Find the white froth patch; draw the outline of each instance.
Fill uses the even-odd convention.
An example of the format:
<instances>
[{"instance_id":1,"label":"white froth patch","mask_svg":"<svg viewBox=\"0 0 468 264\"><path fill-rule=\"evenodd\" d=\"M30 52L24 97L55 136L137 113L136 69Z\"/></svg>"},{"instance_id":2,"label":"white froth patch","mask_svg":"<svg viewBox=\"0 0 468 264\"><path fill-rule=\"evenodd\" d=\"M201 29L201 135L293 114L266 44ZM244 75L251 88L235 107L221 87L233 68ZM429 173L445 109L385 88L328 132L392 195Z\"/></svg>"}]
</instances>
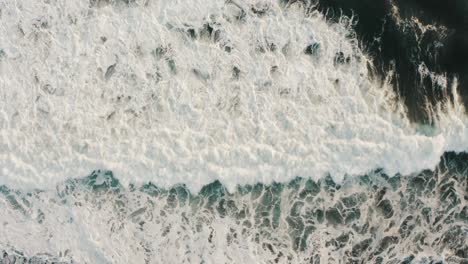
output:
<instances>
[{"instance_id":1,"label":"white froth patch","mask_svg":"<svg viewBox=\"0 0 468 264\"><path fill-rule=\"evenodd\" d=\"M307 16L299 6L283 7L275 1L250 1L226 2L221 0L135 1L128 5L121 1L110 4L106 1L33 1L19 0L2 2L0 41L3 52L0 58L0 185L35 187L50 186L67 178L85 176L97 168L111 169L124 183L150 181L162 187L184 182L194 191L217 178L231 189L238 184L259 182L287 181L297 176L317 178L329 173L338 181L346 174L360 174L382 167L390 174L401 173L405 174L436 166L443 152L449 150L466 151L468 134L463 113L441 117L441 127L429 136L418 133L401 114L390 110L390 88L382 87L370 80L367 68L368 59L358 48L355 40L346 38L350 31L345 24L329 24L318 12ZM314 55L305 54L304 50L315 42L319 45ZM337 62L341 51L344 63Z\"/></svg>"}]
</instances>

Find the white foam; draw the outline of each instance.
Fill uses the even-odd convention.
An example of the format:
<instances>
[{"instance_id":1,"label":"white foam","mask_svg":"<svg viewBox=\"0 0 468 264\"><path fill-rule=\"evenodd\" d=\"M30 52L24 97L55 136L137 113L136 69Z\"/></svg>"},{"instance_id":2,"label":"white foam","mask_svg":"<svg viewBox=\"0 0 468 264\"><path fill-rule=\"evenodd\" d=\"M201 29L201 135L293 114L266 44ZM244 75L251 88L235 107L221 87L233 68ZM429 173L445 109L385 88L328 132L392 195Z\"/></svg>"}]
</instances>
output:
<instances>
[{"instance_id":1,"label":"white foam","mask_svg":"<svg viewBox=\"0 0 468 264\"><path fill-rule=\"evenodd\" d=\"M236 4L218 0L135 1L128 6L122 2L111 4L99 0L96 7L84 1L2 1L0 40L4 54L0 61L0 183L15 187L49 187L67 178L85 176L97 168L111 169L124 183L150 181L162 187L184 182L194 191L217 178L231 189L240 183L287 181L297 176L318 178L329 172L338 181L346 174L360 174L382 167L390 174L412 172L434 167L445 150L465 151L468 145L467 122L462 109L456 104L450 109L440 109L439 125L427 133L409 123L399 105L392 98L391 88L370 80L367 66L368 60L356 45L357 41L347 38L350 31L345 22L331 25L318 12L306 17L299 6L282 7L275 1L240 1ZM209 21L219 36L199 36L193 41L185 31L189 28L201 29ZM321 44L318 53L312 56L304 53L304 48L313 43ZM337 51L351 58L349 63L337 64L335 60ZM253 14L251 6L270 6L264 15ZM233 67L240 69L239 79L233 77ZM157 54L158 46L166 50L162 56ZM246 11L240 22L235 16L242 16L241 8ZM225 51L225 46L233 47L231 53ZM268 50L272 43L277 47L274 51Z\"/></svg>"}]
</instances>

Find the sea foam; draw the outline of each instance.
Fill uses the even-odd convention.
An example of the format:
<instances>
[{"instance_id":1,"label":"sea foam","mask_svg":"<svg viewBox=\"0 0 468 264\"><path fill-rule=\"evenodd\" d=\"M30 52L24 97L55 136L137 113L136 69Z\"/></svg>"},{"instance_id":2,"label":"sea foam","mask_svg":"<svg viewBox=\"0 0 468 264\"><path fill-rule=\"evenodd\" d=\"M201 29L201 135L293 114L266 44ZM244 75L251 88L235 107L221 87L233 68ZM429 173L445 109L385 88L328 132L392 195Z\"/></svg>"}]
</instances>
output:
<instances>
[{"instance_id":1,"label":"sea foam","mask_svg":"<svg viewBox=\"0 0 468 264\"><path fill-rule=\"evenodd\" d=\"M132 1L58 1L54 0L34 1L1 1L0 59L0 185L25 188L49 188L66 179L84 176L99 168L112 170L123 183L150 181L163 188L183 182L194 192L213 180L219 180L232 191L237 184L286 182L298 176L318 179L329 173L337 182L347 175L362 174L381 167L389 174L407 174L436 166L444 151L466 151L468 144L467 120L458 100L444 108L434 109L435 125L429 128L411 124L404 115L404 110L385 78L371 78L372 63L353 35L351 19L343 18L337 23L327 22L321 13L306 10L298 4L287 5L273 1L222 1L218 0Z\"/></svg>"}]
</instances>

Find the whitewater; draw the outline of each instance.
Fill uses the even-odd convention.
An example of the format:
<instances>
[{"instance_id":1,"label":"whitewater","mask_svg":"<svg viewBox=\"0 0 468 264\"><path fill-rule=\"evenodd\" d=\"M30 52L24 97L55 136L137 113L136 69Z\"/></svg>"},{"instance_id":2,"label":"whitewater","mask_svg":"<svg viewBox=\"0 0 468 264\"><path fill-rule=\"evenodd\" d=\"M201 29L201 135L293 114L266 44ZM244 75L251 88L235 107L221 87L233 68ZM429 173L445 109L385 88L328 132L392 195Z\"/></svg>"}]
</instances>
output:
<instances>
[{"instance_id":1,"label":"whitewater","mask_svg":"<svg viewBox=\"0 0 468 264\"><path fill-rule=\"evenodd\" d=\"M333 23L312 7L307 8L300 1L287 3L273 0L173 0L174 1L126 0L30 0L0 1L0 187L13 209L0 220L0 234L8 239L0 243L0 249L17 249L30 255L47 252L62 259L78 263L217 263L222 258L228 263L272 263L278 247L285 258L278 257L280 263L305 263L305 256L313 253L302 253L311 232L319 228L322 236L339 236L339 228L326 232L318 227L301 229L300 234L285 218L267 230L272 249L257 241L254 232L241 231L252 227L263 231L258 209L291 211L287 217L294 217L295 199L306 199L297 193L314 182L334 182L345 192L335 196L323 190L311 201L334 204L341 198L359 191L372 192L372 184L358 184L363 175L382 185L380 176L390 181L428 169L440 171L444 153L468 151L468 118L457 96L457 81L447 82L447 76L431 73L422 63L420 68L421 75L430 75L449 96L435 107L428 104L432 125L423 125L408 120L404 103L391 87L392 71L386 76L376 74L371 58L353 30L355 19L343 16ZM207 199L213 204L230 196L237 209L247 204L253 220L247 224L237 216L224 218L219 210L205 210L192 201ZM241 190L259 183L262 186L254 203ZM105 186L103 193L78 188L81 178L91 175L83 184ZM356 196L353 203L375 206L373 196ZM208 249L198 242L217 238L219 247ZM326 210L322 212L327 220L349 223L345 215L337 220ZM311 251L325 247L325 240L313 239ZM411 208L393 208L391 216L400 217ZM299 237L295 244L281 244L285 237ZM164 241L149 230L163 235L166 229L172 230ZM380 222L369 209L368 221ZM276 191L275 183L290 183ZM231 236L232 243L224 244L224 236ZM393 202L399 199L394 186ZM232 237L233 229L243 235ZM291 181L303 187L291 188ZM175 191L176 205L170 203Z\"/></svg>"},{"instance_id":2,"label":"whitewater","mask_svg":"<svg viewBox=\"0 0 468 264\"><path fill-rule=\"evenodd\" d=\"M337 24L329 24L318 11L308 15L296 5L285 8L275 1L224 2L220 1L134 1L128 5L118 1L113 5L100 1L80 1L2 1L1 41L3 53L1 61L0 120L1 133L0 162L1 171L0 184L30 188L51 186L70 177L81 177L98 168L113 170L126 183L151 181L160 186L168 187L177 183L186 183L194 192L213 180L219 180L232 190L238 184L261 182L287 181L297 176L319 178L329 173L339 181L345 174L354 175L381 168L391 175L398 173L406 174L428 168L434 168L445 151L465 151L468 145L467 123L462 109L442 114L435 128L426 132L409 123L391 90L383 82L369 77L369 58L359 49L357 40L352 38L349 18Z\"/></svg>"}]
</instances>

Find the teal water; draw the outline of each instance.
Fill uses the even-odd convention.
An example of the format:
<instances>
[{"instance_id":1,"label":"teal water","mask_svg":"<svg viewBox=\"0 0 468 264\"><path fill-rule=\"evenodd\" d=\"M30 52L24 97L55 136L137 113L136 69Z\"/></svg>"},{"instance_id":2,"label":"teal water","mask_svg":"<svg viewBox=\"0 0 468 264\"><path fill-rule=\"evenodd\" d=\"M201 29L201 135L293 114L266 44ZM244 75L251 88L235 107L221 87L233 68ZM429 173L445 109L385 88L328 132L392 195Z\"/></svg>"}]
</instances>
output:
<instances>
[{"instance_id":1,"label":"teal water","mask_svg":"<svg viewBox=\"0 0 468 264\"><path fill-rule=\"evenodd\" d=\"M465 263L468 259L468 214L467 197L468 154L447 153L436 170L405 176L390 177L379 171L353 178L349 177L341 184L336 183L329 177L316 181L300 178L286 183L262 184L239 186L235 192L229 193L221 183L217 182L204 186L199 193L191 193L183 184L165 190L150 183L140 186L122 186L110 171L96 171L86 178L69 180L53 190L25 192L2 186L0 190L0 209L8 215L1 220L6 233L19 233L29 239L36 239L57 251L33 252L16 246L14 240L2 239L0 246L3 250L3 263L25 263L32 260L42 263L57 261L68 263L100 262L105 263L122 263L132 259L134 263L215 263L218 255L223 254L225 263L236 263L241 260L263 263ZM80 241L61 243L53 240L66 231L72 241L76 230L81 230ZM87 221L80 220L74 211L88 211ZM86 248L93 239L97 241L92 253ZM26 227L21 232L12 220ZM123 243L111 242L118 237ZM54 217L63 218L61 223Z\"/></svg>"}]
</instances>

